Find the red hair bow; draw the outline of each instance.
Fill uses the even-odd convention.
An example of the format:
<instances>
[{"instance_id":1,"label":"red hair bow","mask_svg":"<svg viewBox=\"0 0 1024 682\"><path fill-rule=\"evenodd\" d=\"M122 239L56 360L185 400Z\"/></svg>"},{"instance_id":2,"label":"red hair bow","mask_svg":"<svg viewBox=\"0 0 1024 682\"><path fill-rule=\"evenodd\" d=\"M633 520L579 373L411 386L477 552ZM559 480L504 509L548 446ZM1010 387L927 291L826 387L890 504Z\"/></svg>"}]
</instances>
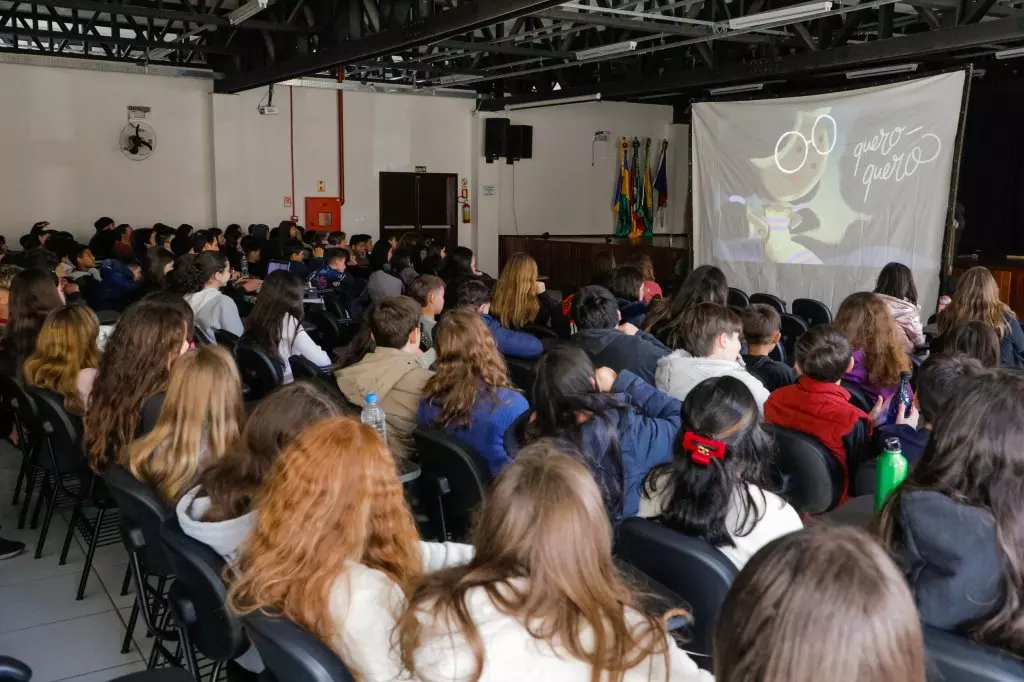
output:
<instances>
[{"instance_id":1,"label":"red hair bow","mask_svg":"<svg viewBox=\"0 0 1024 682\"><path fill-rule=\"evenodd\" d=\"M570 318L571 314L572 302L574 298L574 295L569 295L562 303L562 313L566 318Z\"/></svg>"},{"instance_id":2,"label":"red hair bow","mask_svg":"<svg viewBox=\"0 0 1024 682\"><path fill-rule=\"evenodd\" d=\"M719 459L724 458L726 447L725 442L705 438L690 431L686 431L683 441L683 447L685 451L690 453L691 458L694 463L705 466L710 464L711 457Z\"/></svg>"}]
</instances>

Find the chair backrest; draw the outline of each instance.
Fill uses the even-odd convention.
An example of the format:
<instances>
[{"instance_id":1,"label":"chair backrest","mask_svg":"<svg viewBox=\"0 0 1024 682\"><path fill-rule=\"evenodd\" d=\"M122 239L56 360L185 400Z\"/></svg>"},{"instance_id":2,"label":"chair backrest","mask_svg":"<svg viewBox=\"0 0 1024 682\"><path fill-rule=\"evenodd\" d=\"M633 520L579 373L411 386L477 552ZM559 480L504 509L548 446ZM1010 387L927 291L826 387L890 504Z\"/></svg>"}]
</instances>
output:
<instances>
[{"instance_id":1,"label":"chair backrest","mask_svg":"<svg viewBox=\"0 0 1024 682\"><path fill-rule=\"evenodd\" d=\"M214 329L214 337L217 344L223 346L233 353L238 343L239 337L230 331L221 329Z\"/></svg>"},{"instance_id":2,"label":"chair backrest","mask_svg":"<svg viewBox=\"0 0 1024 682\"><path fill-rule=\"evenodd\" d=\"M787 305L785 301L779 297L773 294L761 293L757 293L750 295L749 302L752 304L766 304L772 306L780 313L787 313Z\"/></svg>"},{"instance_id":3,"label":"chair backrest","mask_svg":"<svg viewBox=\"0 0 1024 682\"><path fill-rule=\"evenodd\" d=\"M313 339L323 348L328 351L335 349L340 345L341 331L341 325L339 320L325 310L313 309L307 315L307 320L315 326L315 330L309 333Z\"/></svg>"},{"instance_id":4,"label":"chair backrest","mask_svg":"<svg viewBox=\"0 0 1024 682\"><path fill-rule=\"evenodd\" d=\"M25 664L18 660L8 656L0 656L0 682L29 682L32 675L31 669Z\"/></svg>"},{"instance_id":5,"label":"chair backrest","mask_svg":"<svg viewBox=\"0 0 1024 682\"><path fill-rule=\"evenodd\" d=\"M88 466L83 454L82 439L84 429L81 417L67 412L63 404L63 397L50 390L31 386L26 389L36 406L43 439L42 444L46 455L37 460L40 465L61 475L88 472Z\"/></svg>"},{"instance_id":6,"label":"chair backrest","mask_svg":"<svg viewBox=\"0 0 1024 682\"><path fill-rule=\"evenodd\" d=\"M176 618L185 621L193 644L204 656L216 661L227 661L241 655L248 646L240 618L227 608L227 588L221 576L225 566L224 560L209 546L185 534L181 529L175 517L165 521L161 528L161 537L174 571L175 580L169 593Z\"/></svg>"},{"instance_id":7,"label":"chair backrest","mask_svg":"<svg viewBox=\"0 0 1024 682\"><path fill-rule=\"evenodd\" d=\"M850 393L850 403L867 413L871 412L873 405L863 390L858 385L842 379L841 386Z\"/></svg>"},{"instance_id":8,"label":"chair backrest","mask_svg":"<svg viewBox=\"0 0 1024 682\"><path fill-rule=\"evenodd\" d=\"M303 356L296 355L289 358L289 362L295 381L305 380L316 384L340 400L347 402L334 377L320 369L311 361Z\"/></svg>"},{"instance_id":9,"label":"chair backrest","mask_svg":"<svg viewBox=\"0 0 1024 682\"><path fill-rule=\"evenodd\" d=\"M114 464L103 473L103 479L116 502L119 510L122 538L126 546L137 555L146 573L167 576L173 575L173 566L162 542L162 526L169 519L174 518L175 512L148 486L135 479L130 472Z\"/></svg>"},{"instance_id":10,"label":"chair backrest","mask_svg":"<svg viewBox=\"0 0 1024 682\"><path fill-rule=\"evenodd\" d=\"M333 651L316 637L286 618L270 616L258 611L244 617L245 629L260 655L267 669L277 682L354 682L354 678L347 667Z\"/></svg>"},{"instance_id":11,"label":"chair backrest","mask_svg":"<svg viewBox=\"0 0 1024 682\"><path fill-rule=\"evenodd\" d=\"M751 300L745 292L737 288L729 287L727 299L727 305L731 307L737 308L742 310L749 306Z\"/></svg>"},{"instance_id":12,"label":"chair backrest","mask_svg":"<svg viewBox=\"0 0 1024 682\"><path fill-rule=\"evenodd\" d=\"M707 656L711 655L715 622L730 586L738 571L733 563L717 549L703 540L677 532L653 520L633 517L625 519L616 530L615 554L679 596L683 603L679 605L689 609L693 618L692 639L683 646L686 650Z\"/></svg>"},{"instance_id":13,"label":"chair backrest","mask_svg":"<svg viewBox=\"0 0 1024 682\"><path fill-rule=\"evenodd\" d=\"M822 302L814 299L802 298L798 298L793 301L792 306L792 313L806 322L808 326L813 326L821 324L831 324L833 318L832 313L828 306Z\"/></svg>"},{"instance_id":14,"label":"chair backrest","mask_svg":"<svg viewBox=\"0 0 1024 682\"><path fill-rule=\"evenodd\" d=\"M535 324L530 324L520 330L535 337L541 340L557 340L559 337L558 333L554 330L552 328Z\"/></svg>"},{"instance_id":15,"label":"chair backrest","mask_svg":"<svg viewBox=\"0 0 1024 682\"><path fill-rule=\"evenodd\" d=\"M149 670L129 674L125 676L116 678L110 682L194 682L195 678L186 670L182 668L163 668L159 669Z\"/></svg>"},{"instance_id":16,"label":"chair backrest","mask_svg":"<svg viewBox=\"0 0 1024 682\"><path fill-rule=\"evenodd\" d=\"M19 438L19 446L23 454L34 460L38 451L42 435L37 408L33 399L16 379L8 375L0 374L0 395L2 399L4 408L9 411Z\"/></svg>"},{"instance_id":17,"label":"chair backrest","mask_svg":"<svg viewBox=\"0 0 1024 682\"><path fill-rule=\"evenodd\" d=\"M923 627L925 647L929 663L927 678L930 682L1024 682L1024 662L1006 653L971 641L963 636L941 631L930 627Z\"/></svg>"},{"instance_id":18,"label":"chair backrest","mask_svg":"<svg viewBox=\"0 0 1024 682\"><path fill-rule=\"evenodd\" d=\"M778 447L776 466L784 483L784 491L793 506L802 513L819 514L834 508L841 499L845 484L841 466L834 454L813 436L795 430L767 424L767 429L774 437Z\"/></svg>"},{"instance_id":19,"label":"chair backrest","mask_svg":"<svg viewBox=\"0 0 1024 682\"><path fill-rule=\"evenodd\" d=\"M801 318L795 315L787 313L781 313L781 336L786 355L786 360L792 365L795 361L795 348L797 341L801 335L807 331L808 327L807 323Z\"/></svg>"},{"instance_id":20,"label":"chair backrest","mask_svg":"<svg viewBox=\"0 0 1024 682\"><path fill-rule=\"evenodd\" d=\"M527 394L531 393L535 375L535 369L537 361L533 360L504 356L505 361L509 372L509 376L513 384Z\"/></svg>"},{"instance_id":21,"label":"chair backrest","mask_svg":"<svg viewBox=\"0 0 1024 682\"><path fill-rule=\"evenodd\" d=\"M471 524L472 513L484 498L492 477L486 464L476 452L439 430L424 426L419 426L412 432L422 471L421 494L435 500L424 501L424 510L436 528L442 528L446 537L451 540L463 540L468 534Z\"/></svg>"},{"instance_id":22,"label":"chair backrest","mask_svg":"<svg viewBox=\"0 0 1024 682\"><path fill-rule=\"evenodd\" d=\"M248 387L247 400L253 401L261 399L283 383L283 368L280 362L273 359L260 347L242 337L236 346L235 353L236 360L243 384Z\"/></svg>"}]
</instances>

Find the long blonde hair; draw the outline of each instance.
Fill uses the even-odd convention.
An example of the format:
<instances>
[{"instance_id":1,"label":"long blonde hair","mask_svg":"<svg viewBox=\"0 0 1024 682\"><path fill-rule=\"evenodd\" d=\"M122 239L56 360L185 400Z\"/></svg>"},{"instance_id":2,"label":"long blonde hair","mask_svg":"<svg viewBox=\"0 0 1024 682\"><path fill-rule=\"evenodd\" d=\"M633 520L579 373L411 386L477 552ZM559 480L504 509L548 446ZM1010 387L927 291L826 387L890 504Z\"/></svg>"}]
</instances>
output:
<instances>
[{"instance_id":1,"label":"long blonde hair","mask_svg":"<svg viewBox=\"0 0 1024 682\"><path fill-rule=\"evenodd\" d=\"M470 564L428 575L412 598L396 629L403 665L418 679L429 680L428 670L416 668L416 655L421 649L433 656L439 647L437 639L446 640L451 627L467 641L475 660L466 680L477 682L481 679L487 654L479 629L471 617L468 606L472 591L483 590L499 611L520 621L532 636L590 665L592 682L619 682L629 670L660 654L668 666L669 642L664 627L658 618L642 613L632 592L621 579L611 557L612 537L601 492L586 467L545 440L526 447L496 481L478 516L472 538L477 553Z\"/></svg>"},{"instance_id":2,"label":"long blonde hair","mask_svg":"<svg viewBox=\"0 0 1024 682\"><path fill-rule=\"evenodd\" d=\"M416 525L407 505L393 456L374 430L349 417L335 417L310 426L281 455L255 505L260 511L256 528L235 564L228 596L230 608L245 615L258 610L282 614L331 645L339 630L329 611L329 595L336 580L344 574L349 560L382 572L407 595L412 593L423 575ZM351 658L340 652L349 664Z\"/></svg>"},{"instance_id":3,"label":"long blonde hair","mask_svg":"<svg viewBox=\"0 0 1024 682\"><path fill-rule=\"evenodd\" d=\"M717 682L817 682L821 680L847 680L851 682L925 682L925 667L922 634L916 606L903 576L883 549L862 530L848 527L813 526L777 539L755 554L733 583L717 620L714 642L714 677Z\"/></svg>"},{"instance_id":4,"label":"long blonde hair","mask_svg":"<svg viewBox=\"0 0 1024 682\"><path fill-rule=\"evenodd\" d=\"M987 268L979 266L970 269L959 278L951 303L938 315L937 324L941 335L956 327L971 321L980 321L995 328L1001 340L1008 332L1007 316L1015 317L1011 309L999 299L999 287L994 277Z\"/></svg>"},{"instance_id":5,"label":"long blonde hair","mask_svg":"<svg viewBox=\"0 0 1024 682\"><path fill-rule=\"evenodd\" d=\"M163 498L170 503L176 503L202 472L203 467L220 459L237 440L245 418L240 378L234 360L227 350L219 346L203 346L185 354L173 364L164 403L156 424L151 432L121 452L122 463L138 479L156 486Z\"/></svg>"},{"instance_id":6,"label":"long blonde hair","mask_svg":"<svg viewBox=\"0 0 1024 682\"><path fill-rule=\"evenodd\" d=\"M515 253L509 259L496 284L491 304L490 314L499 320L505 327L520 328L533 323L539 312L540 307L534 288L538 278L538 267L536 261L526 253Z\"/></svg>"},{"instance_id":7,"label":"long blonde hair","mask_svg":"<svg viewBox=\"0 0 1024 682\"><path fill-rule=\"evenodd\" d=\"M78 389L77 383L81 370L98 368L100 356L97 342L99 327L97 315L87 306L67 306L49 313L42 326L34 351L25 361L23 369L26 383L51 390L63 396L65 409L80 416L86 412L86 405Z\"/></svg>"}]
</instances>

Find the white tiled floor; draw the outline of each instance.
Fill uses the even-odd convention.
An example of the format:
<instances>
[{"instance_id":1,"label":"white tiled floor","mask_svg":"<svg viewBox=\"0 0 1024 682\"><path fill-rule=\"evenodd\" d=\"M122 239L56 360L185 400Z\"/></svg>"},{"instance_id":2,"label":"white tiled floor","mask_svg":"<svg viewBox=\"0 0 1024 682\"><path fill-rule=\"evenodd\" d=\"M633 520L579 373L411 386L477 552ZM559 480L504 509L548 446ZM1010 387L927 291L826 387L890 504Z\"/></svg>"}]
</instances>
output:
<instances>
[{"instance_id":1,"label":"white tiled floor","mask_svg":"<svg viewBox=\"0 0 1024 682\"><path fill-rule=\"evenodd\" d=\"M0 654L11 655L27 663L33 670L32 682L54 682L61 680L80 682L104 682L145 668L139 646L148 650L150 641L146 638L143 624L136 628L136 646L126 655L119 653L134 595L121 596L119 592L128 558L119 543L97 550L84 599L76 602L75 597L84 561L84 551L77 534L64 567L57 564L67 527L65 518L55 517L51 525L42 557L33 559L38 530L17 530L17 508L11 502L20 458L6 441L0 440L0 536L25 542L29 547L23 555L0 563Z\"/></svg>"}]
</instances>

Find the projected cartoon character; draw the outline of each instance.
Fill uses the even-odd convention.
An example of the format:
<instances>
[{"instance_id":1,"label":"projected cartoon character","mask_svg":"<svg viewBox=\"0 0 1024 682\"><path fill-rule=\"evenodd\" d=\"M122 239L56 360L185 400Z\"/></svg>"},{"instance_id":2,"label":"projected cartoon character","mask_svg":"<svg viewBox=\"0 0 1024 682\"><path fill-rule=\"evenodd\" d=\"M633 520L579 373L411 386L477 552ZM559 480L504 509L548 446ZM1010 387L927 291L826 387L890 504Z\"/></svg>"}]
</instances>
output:
<instances>
[{"instance_id":1,"label":"projected cartoon character","mask_svg":"<svg viewBox=\"0 0 1024 682\"><path fill-rule=\"evenodd\" d=\"M808 205L794 203L807 196L821 181L828 167L829 157L836 144L836 123L830 114L831 108L825 107L813 110L797 112L794 128L779 135L772 157L749 159L758 170L761 182L767 193L758 206L747 201L747 219L752 232L761 239L766 257L775 263L821 264L822 260L811 250L792 239L794 232L804 221L799 211Z\"/></svg>"}]
</instances>

